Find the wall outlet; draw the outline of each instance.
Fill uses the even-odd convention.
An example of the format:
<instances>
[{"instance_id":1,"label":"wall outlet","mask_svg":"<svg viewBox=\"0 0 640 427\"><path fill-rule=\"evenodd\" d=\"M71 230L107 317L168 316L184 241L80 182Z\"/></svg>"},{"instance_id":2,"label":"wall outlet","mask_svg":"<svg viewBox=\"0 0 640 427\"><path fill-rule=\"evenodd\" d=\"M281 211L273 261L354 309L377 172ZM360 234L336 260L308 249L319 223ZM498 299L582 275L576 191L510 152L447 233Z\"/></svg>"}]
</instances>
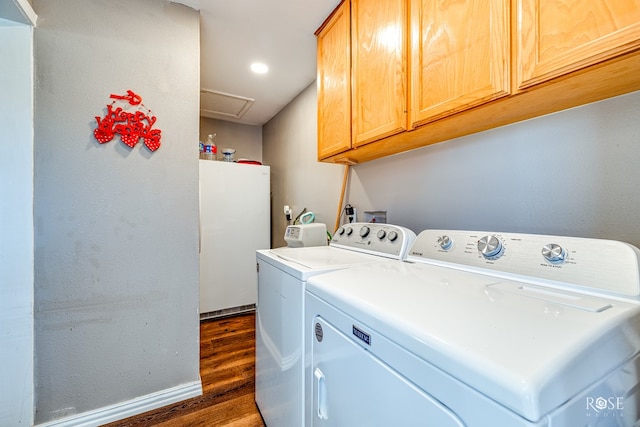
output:
<instances>
[{"instance_id":1,"label":"wall outlet","mask_svg":"<svg viewBox=\"0 0 640 427\"><path fill-rule=\"evenodd\" d=\"M364 222L373 223L386 223L387 221L387 211L364 211Z\"/></svg>"}]
</instances>

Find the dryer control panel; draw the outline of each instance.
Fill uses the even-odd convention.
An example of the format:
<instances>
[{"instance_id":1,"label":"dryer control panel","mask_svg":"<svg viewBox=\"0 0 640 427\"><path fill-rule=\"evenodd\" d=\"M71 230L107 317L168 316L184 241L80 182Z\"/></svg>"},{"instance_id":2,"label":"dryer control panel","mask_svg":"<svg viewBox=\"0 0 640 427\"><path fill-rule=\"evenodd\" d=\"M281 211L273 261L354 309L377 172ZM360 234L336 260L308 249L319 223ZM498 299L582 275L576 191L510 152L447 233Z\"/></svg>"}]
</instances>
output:
<instances>
[{"instance_id":1,"label":"dryer control panel","mask_svg":"<svg viewBox=\"0 0 640 427\"><path fill-rule=\"evenodd\" d=\"M403 260L416 237L414 232L404 227L390 224L376 223L350 223L339 227L334 234L332 239L330 245L391 258Z\"/></svg>"},{"instance_id":2,"label":"dryer control panel","mask_svg":"<svg viewBox=\"0 0 640 427\"><path fill-rule=\"evenodd\" d=\"M437 264L445 264L450 267L468 270L487 269L494 275L521 280L525 277L529 280L538 280L542 284L578 288L584 291L604 292L612 296L629 297L640 299L640 275L639 270L640 250L634 246L623 242L610 240L547 235L479 231L444 230L424 230L417 237L407 256L407 261Z\"/></svg>"}]
</instances>

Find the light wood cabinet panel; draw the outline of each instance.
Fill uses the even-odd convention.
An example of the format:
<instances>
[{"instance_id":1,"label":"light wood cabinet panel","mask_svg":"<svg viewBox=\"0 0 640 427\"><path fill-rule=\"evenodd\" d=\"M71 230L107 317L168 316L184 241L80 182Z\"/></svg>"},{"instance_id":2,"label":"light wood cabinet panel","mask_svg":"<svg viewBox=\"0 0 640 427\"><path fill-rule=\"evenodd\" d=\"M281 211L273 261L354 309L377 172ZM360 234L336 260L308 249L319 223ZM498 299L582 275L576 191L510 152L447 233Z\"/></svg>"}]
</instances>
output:
<instances>
[{"instance_id":1,"label":"light wood cabinet panel","mask_svg":"<svg viewBox=\"0 0 640 427\"><path fill-rule=\"evenodd\" d=\"M411 127L417 126L509 94L510 86L510 35L509 31L510 17L509 1L501 0L411 0L411 105Z\"/></svg>"},{"instance_id":2,"label":"light wood cabinet panel","mask_svg":"<svg viewBox=\"0 0 640 427\"><path fill-rule=\"evenodd\" d=\"M516 0L517 8L517 89L523 89L532 86L640 48L640 0Z\"/></svg>"},{"instance_id":3,"label":"light wood cabinet panel","mask_svg":"<svg viewBox=\"0 0 640 427\"><path fill-rule=\"evenodd\" d=\"M323 159L351 148L351 105L350 33L350 3L346 0L339 6L320 29L316 32L317 38L317 64L318 122L318 159Z\"/></svg>"},{"instance_id":4,"label":"light wood cabinet panel","mask_svg":"<svg viewBox=\"0 0 640 427\"><path fill-rule=\"evenodd\" d=\"M407 0L351 0L352 72L352 146L356 147L381 138L407 130L407 25Z\"/></svg>"}]
</instances>

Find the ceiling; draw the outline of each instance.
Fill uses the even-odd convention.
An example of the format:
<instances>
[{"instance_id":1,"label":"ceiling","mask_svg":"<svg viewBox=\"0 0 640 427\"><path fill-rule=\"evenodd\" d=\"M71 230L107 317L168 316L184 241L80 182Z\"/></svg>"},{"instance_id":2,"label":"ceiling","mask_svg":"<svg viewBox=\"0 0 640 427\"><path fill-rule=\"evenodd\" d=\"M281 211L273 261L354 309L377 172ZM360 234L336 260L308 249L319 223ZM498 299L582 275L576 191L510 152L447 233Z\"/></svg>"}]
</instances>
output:
<instances>
[{"instance_id":1,"label":"ceiling","mask_svg":"<svg viewBox=\"0 0 640 427\"><path fill-rule=\"evenodd\" d=\"M314 33L341 0L173 0L200 11L201 67L201 116L252 125L263 125L316 79L316 38ZM257 61L267 64L270 70L262 75L253 73L250 69L250 64ZM205 112L204 109L220 111L217 113Z\"/></svg>"}]
</instances>

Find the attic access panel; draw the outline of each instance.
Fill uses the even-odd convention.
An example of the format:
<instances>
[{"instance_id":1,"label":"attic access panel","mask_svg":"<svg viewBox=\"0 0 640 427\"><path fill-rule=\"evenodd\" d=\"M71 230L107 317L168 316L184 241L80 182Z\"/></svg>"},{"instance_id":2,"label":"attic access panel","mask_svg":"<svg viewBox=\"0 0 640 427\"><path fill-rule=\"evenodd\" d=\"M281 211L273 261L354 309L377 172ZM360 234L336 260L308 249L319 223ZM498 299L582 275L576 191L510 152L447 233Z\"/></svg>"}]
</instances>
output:
<instances>
[{"instance_id":1,"label":"attic access panel","mask_svg":"<svg viewBox=\"0 0 640 427\"><path fill-rule=\"evenodd\" d=\"M200 115L204 117L223 119L240 119L253 104L255 100L253 99L210 90L202 89L200 100Z\"/></svg>"}]
</instances>

